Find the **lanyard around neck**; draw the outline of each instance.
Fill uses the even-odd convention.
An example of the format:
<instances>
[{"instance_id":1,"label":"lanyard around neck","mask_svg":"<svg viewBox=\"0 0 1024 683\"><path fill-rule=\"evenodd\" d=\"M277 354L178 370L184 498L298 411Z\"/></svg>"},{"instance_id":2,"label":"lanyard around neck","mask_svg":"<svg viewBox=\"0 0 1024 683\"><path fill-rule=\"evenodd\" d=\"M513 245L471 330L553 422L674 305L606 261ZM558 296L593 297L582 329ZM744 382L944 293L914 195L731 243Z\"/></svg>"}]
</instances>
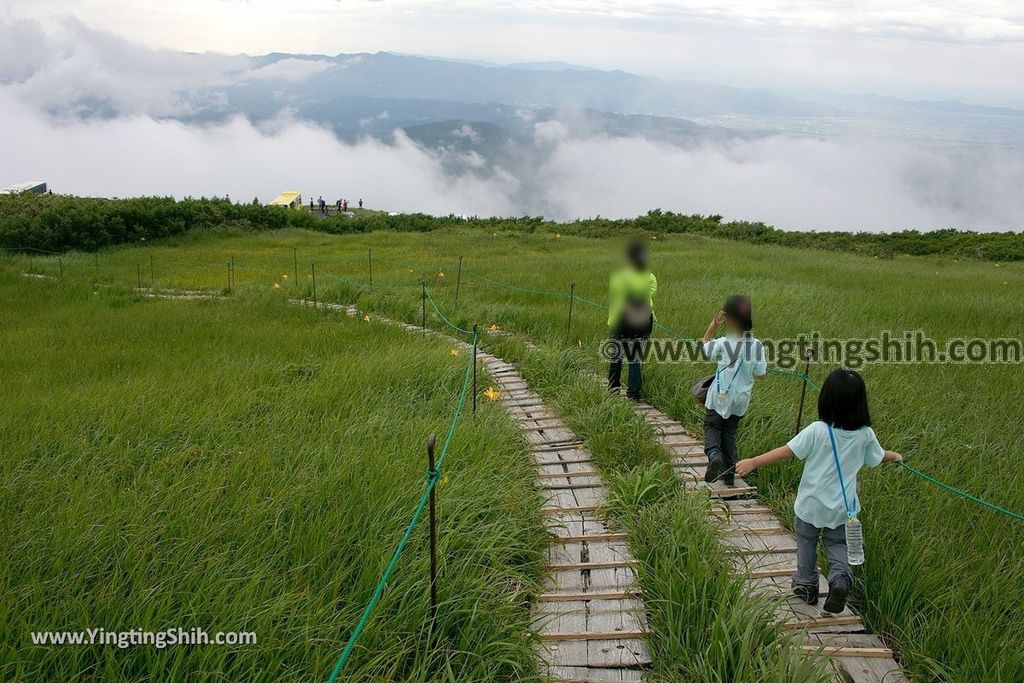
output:
<instances>
[{"instance_id":1,"label":"lanyard around neck","mask_svg":"<svg viewBox=\"0 0 1024 683\"><path fill-rule=\"evenodd\" d=\"M743 365L743 360L742 355L739 359L739 362L730 382L726 390L727 394L731 389L731 387L740 371ZM721 390L721 369L716 369L716 382L719 393Z\"/></svg>"},{"instance_id":2,"label":"lanyard around neck","mask_svg":"<svg viewBox=\"0 0 1024 683\"><path fill-rule=\"evenodd\" d=\"M842 492L844 504L848 513L848 517L853 518L856 516L856 510L851 507L847 496L845 483L839 460L838 451L832 425L827 423L829 433L834 461L837 471Z\"/></svg>"}]
</instances>

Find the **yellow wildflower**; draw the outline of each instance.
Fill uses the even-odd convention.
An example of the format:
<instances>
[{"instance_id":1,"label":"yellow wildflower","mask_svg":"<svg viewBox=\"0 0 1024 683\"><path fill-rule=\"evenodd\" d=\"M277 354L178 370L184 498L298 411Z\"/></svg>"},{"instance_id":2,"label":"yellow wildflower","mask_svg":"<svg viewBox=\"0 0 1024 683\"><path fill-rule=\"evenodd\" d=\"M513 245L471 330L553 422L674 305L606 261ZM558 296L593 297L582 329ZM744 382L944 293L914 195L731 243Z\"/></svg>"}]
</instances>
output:
<instances>
[{"instance_id":1,"label":"yellow wildflower","mask_svg":"<svg viewBox=\"0 0 1024 683\"><path fill-rule=\"evenodd\" d=\"M273 286L274 289L280 289L280 284L276 283L274 283Z\"/></svg>"},{"instance_id":2,"label":"yellow wildflower","mask_svg":"<svg viewBox=\"0 0 1024 683\"><path fill-rule=\"evenodd\" d=\"M460 354L459 350L455 348L451 348L453 349L450 349L450 354L455 357L459 356Z\"/></svg>"},{"instance_id":3,"label":"yellow wildflower","mask_svg":"<svg viewBox=\"0 0 1024 683\"><path fill-rule=\"evenodd\" d=\"M497 400L500 396L500 392L492 387L488 387L483 393L486 398L492 401Z\"/></svg>"},{"instance_id":4,"label":"yellow wildflower","mask_svg":"<svg viewBox=\"0 0 1024 683\"><path fill-rule=\"evenodd\" d=\"M370 320L370 316L367 314L363 316L363 321L365 322L369 322Z\"/></svg>"}]
</instances>

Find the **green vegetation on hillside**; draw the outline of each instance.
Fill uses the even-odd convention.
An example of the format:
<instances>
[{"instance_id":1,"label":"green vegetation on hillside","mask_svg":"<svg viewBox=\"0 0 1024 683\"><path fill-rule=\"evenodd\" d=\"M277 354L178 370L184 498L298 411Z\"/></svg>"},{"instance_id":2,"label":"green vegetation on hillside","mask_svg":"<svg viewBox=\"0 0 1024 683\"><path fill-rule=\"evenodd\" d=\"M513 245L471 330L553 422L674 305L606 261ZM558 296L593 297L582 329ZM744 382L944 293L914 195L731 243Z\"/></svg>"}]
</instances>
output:
<instances>
[{"instance_id":1,"label":"green vegetation on hillside","mask_svg":"<svg viewBox=\"0 0 1024 683\"><path fill-rule=\"evenodd\" d=\"M443 342L424 340L392 328L302 308L254 290L237 301L145 300L121 284L101 288L24 276L8 261L0 271L1 374L5 381L0 424L0 679L14 681L323 680L334 665L425 487L425 437L448 426L466 364ZM518 431L498 405L485 403L475 418L460 421L439 490L439 631L429 634L426 530L418 528L345 671L345 681L524 680L536 674L526 602L537 589L546 543L529 455ZM195 629L255 632L256 645L175 647L33 646L31 631Z\"/></svg>"},{"instance_id":2,"label":"green vegetation on hillside","mask_svg":"<svg viewBox=\"0 0 1024 683\"><path fill-rule=\"evenodd\" d=\"M62 267L67 281L183 288L224 289L227 263L234 258L236 291L258 297L285 297L312 293L311 262L316 262L318 298L350 302L418 323L421 314L420 281L425 279L439 304L460 325L498 326L564 355L569 367L599 371L598 343L606 333L603 312L583 300L603 301L610 269L619 265L621 243L541 230L504 230L496 222L488 232L477 226L410 232L382 231L337 236L290 229L237 236L189 234L152 244L104 251L98 258L77 252L58 259L15 257L9 267L56 279ZM874 338L883 330L922 330L938 342L957 337L1019 337L1019 294L1024 284L1023 265L940 256L873 258L832 251L796 249L712 239L704 235L659 233L653 244L653 267L661 284L654 305L660 322L684 336L697 337L727 295L743 291L753 297L756 335L780 340L815 331L840 339ZM856 598L872 629L887 636L917 680L968 681L1016 681L1024 667L1024 618L1012 606L1024 603L1023 525L966 502L894 468L866 472L862 479L868 562L859 572ZM884 445L904 453L913 466L1010 509L1024 510L1024 494L1014 483L1024 478L1024 430L1019 409L1024 370L1020 365L933 365L870 365L864 368L876 429ZM794 378L775 375L757 386L752 407L740 431L740 452L750 456L781 444L792 435L800 386ZM651 364L646 371L649 400L699 431L702 412L687 392L692 381L707 372L706 364ZM757 484L786 521L800 471L797 463L757 472ZM604 468L646 469L653 458L642 450L613 450L614 457L602 456L601 429L574 422ZM647 560L643 536L632 525L686 518L670 501L651 507L652 513L622 518L635 531L636 557ZM566 330L570 283L577 285L571 335ZM541 368L528 378L542 387L551 371ZM464 257L457 305L455 295L459 256ZM810 374L818 380L831 368L814 364ZM369 289L368 249L373 251L373 289ZM673 539L663 551L669 557L678 543ZM813 392L804 423L813 417ZM503 288L484 278L517 286Z\"/></svg>"},{"instance_id":3,"label":"green vegetation on hillside","mask_svg":"<svg viewBox=\"0 0 1024 683\"><path fill-rule=\"evenodd\" d=\"M454 228L466 228L485 232L506 231L608 237L640 232L651 236L694 235L752 243L831 250L883 257L899 255L942 255L1000 261L1024 260L1024 231L981 233L951 229L923 232L912 230L884 233L829 231L785 231L760 222L724 221L720 215L687 215L657 210L632 219L584 219L562 223L535 217L471 217L398 214L356 209L354 219L335 215L321 218L305 210L289 210L252 204L235 204L223 199L182 199L147 197L116 200L79 198L68 195L0 195L0 249L45 251L94 250L117 244L144 241L205 229L268 230L288 226L314 229L334 234L380 231L425 232Z\"/></svg>"}]
</instances>

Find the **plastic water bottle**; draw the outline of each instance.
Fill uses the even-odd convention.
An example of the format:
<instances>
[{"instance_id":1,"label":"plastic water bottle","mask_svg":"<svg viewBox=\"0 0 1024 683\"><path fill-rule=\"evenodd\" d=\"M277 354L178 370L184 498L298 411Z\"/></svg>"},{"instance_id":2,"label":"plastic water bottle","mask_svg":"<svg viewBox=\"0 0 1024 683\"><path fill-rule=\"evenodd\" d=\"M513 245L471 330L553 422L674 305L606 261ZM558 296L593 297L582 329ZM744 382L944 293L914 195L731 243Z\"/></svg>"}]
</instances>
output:
<instances>
[{"instance_id":1,"label":"plastic water bottle","mask_svg":"<svg viewBox=\"0 0 1024 683\"><path fill-rule=\"evenodd\" d=\"M849 517L845 526L848 557L848 561L851 566L864 565L865 559L863 537L863 528L857 517Z\"/></svg>"}]
</instances>

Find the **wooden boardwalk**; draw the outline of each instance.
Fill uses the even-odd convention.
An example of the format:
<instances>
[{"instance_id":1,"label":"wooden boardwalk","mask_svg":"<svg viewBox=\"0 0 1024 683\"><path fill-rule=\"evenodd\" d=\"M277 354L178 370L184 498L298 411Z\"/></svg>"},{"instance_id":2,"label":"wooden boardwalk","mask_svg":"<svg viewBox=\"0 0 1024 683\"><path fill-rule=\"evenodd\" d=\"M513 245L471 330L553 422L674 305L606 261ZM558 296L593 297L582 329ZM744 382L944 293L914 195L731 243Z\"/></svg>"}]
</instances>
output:
<instances>
[{"instance_id":1,"label":"wooden boardwalk","mask_svg":"<svg viewBox=\"0 0 1024 683\"><path fill-rule=\"evenodd\" d=\"M555 538L548 552L545 587L532 603L533 624L542 639L538 649L543 674L551 680L569 683L633 682L644 681L643 671L650 663L645 631L646 619L643 601L635 582L635 561L630 555L625 534L614 532L599 515L599 507L606 502L606 491L590 455L576 435L559 419L528 386L513 365L478 348L478 358L500 393L500 402L518 424L530 449L537 468L536 486L545 498L544 521ZM439 336L467 351L472 345L436 331L374 315L376 321L400 326L412 333ZM343 311L352 318L361 314L355 306L327 305L330 309Z\"/></svg>"},{"instance_id":2,"label":"wooden boardwalk","mask_svg":"<svg viewBox=\"0 0 1024 683\"><path fill-rule=\"evenodd\" d=\"M670 453L673 468L687 489L705 492L720 502L713 514L722 531L721 540L732 557L735 570L745 575L748 586L756 593L784 598L776 612L776 619L788 628L798 629L805 634L804 650L810 655L830 655L839 681L850 683L905 683L909 681L882 640L869 632L856 614L848 608L838 616L822 616L821 606L828 591L827 580L819 573L820 603L810 607L790 593L790 579L796 568L796 539L768 509L758 502L756 489L737 476L733 487L703 482L707 461L702 444L680 424L652 406L638 401L636 408L655 429L658 442Z\"/></svg>"},{"instance_id":3,"label":"wooden boardwalk","mask_svg":"<svg viewBox=\"0 0 1024 683\"><path fill-rule=\"evenodd\" d=\"M597 512L606 501L606 491L590 455L575 433L547 408L538 395L530 389L513 366L488 353L480 351L480 357L501 393L500 400L525 433L538 469L537 486L546 497L545 523L557 537L548 554L548 574L544 593L536 597L533 606L534 623L542 639L540 655L547 675L553 680L578 682L619 681L643 681L643 669L651 662L645 639L646 620L643 602L635 582L635 562L630 554L625 534L613 532Z\"/></svg>"}]
</instances>

